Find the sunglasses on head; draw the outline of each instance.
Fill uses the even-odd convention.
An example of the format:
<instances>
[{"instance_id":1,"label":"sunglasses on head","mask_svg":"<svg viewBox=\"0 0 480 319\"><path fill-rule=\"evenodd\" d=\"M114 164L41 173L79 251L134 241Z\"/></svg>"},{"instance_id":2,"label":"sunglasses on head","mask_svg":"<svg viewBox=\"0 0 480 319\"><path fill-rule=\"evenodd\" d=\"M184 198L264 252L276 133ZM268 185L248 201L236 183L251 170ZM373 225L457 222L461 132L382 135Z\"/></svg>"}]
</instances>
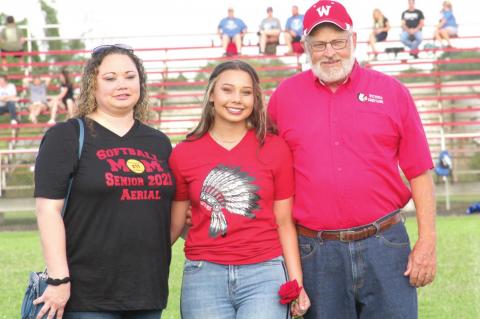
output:
<instances>
[{"instance_id":1,"label":"sunglasses on head","mask_svg":"<svg viewBox=\"0 0 480 319\"><path fill-rule=\"evenodd\" d=\"M111 48L115 48L122 49L127 51L132 52L134 51L132 47L128 45L124 44L112 44L110 45L102 45L95 47L92 51L92 55L98 54L99 53L107 49Z\"/></svg>"}]
</instances>

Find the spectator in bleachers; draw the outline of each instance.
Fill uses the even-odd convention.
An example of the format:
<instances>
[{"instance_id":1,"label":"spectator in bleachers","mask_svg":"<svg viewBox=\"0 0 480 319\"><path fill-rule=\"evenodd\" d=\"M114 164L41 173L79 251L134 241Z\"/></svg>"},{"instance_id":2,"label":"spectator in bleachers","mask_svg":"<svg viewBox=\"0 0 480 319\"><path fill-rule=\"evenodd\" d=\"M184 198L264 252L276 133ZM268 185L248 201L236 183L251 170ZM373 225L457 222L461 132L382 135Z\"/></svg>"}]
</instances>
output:
<instances>
[{"instance_id":1,"label":"spectator in bleachers","mask_svg":"<svg viewBox=\"0 0 480 319\"><path fill-rule=\"evenodd\" d=\"M292 8L292 16L288 18L285 27L285 42L287 46L289 55L294 52L293 47L293 42L300 42L303 34L303 23L304 15L299 13L298 6L294 5Z\"/></svg>"},{"instance_id":2,"label":"spectator in bleachers","mask_svg":"<svg viewBox=\"0 0 480 319\"><path fill-rule=\"evenodd\" d=\"M0 51L5 53L10 52L19 52L23 51L23 46L25 39L22 32L18 26L16 25L15 20L13 16L7 16L6 21L5 27L3 29L0 33ZM6 56L3 56L2 63L5 69L7 61ZM15 57L20 58L23 56L21 55L15 55Z\"/></svg>"},{"instance_id":3,"label":"spectator in bleachers","mask_svg":"<svg viewBox=\"0 0 480 319\"><path fill-rule=\"evenodd\" d=\"M375 47L375 43L384 41L387 39L389 28L390 30L390 25L388 20L380 10L377 8L373 10L373 29L370 35L369 42L373 55L374 59L376 59L378 54Z\"/></svg>"},{"instance_id":4,"label":"spectator in bleachers","mask_svg":"<svg viewBox=\"0 0 480 319\"><path fill-rule=\"evenodd\" d=\"M72 118L77 110L76 104L74 98L74 88L68 72L65 68L61 73L59 78L60 82L60 92L57 97L53 100L51 112L51 117L48 123L50 124L54 124L56 120L56 116L59 105L66 110L68 114L68 118Z\"/></svg>"},{"instance_id":5,"label":"spectator in bleachers","mask_svg":"<svg viewBox=\"0 0 480 319\"><path fill-rule=\"evenodd\" d=\"M268 6L267 11L267 17L261 21L259 34L260 36L259 44L260 48L260 53L265 53L266 48L267 44L272 44L276 46L279 42L279 38L281 31L281 24L279 19L273 16L273 8Z\"/></svg>"},{"instance_id":6,"label":"spectator in bleachers","mask_svg":"<svg viewBox=\"0 0 480 319\"><path fill-rule=\"evenodd\" d=\"M422 29L424 25L424 15L422 11L415 8L415 0L408 0L409 8L401 14L402 24L402 32L400 36L401 42L411 50L410 54L414 57L418 59L418 48L423 39Z\"/></svg>"},{"instance_id":7,"label":"spectator in bleachers","mask_svg":"<svg viewBox=\"0 0 480 319\"><path fill-rule=\"evenodd\" d=\"M13 125L19 124L18 123L16 111L16 103L18 100L16 86L12 83L8 83L5 75L0 73L0 114L6 113L10 113L10 123Z\"/></svg>"},{"instance_id":8,"label":"spectator in bleachers","mask_svg":"<svg viewBox=\"0 0 480 319\"><path fill-rule=\"evenodd\" d=\"M227 54L227 48L229 43L233 42L236 46L237 52L240 54L244 35L247 31L247 27L245 23L240 19L234 16L234 8L228 8L228 16L221 20L218 26L218 34L222 41L222 47L224 50L225 54Z\"/></svg>"},{"instance_id":9,"label":"spectator in bleachers","mask_svg":"<svg viewBox=\"0 0 480 319\"><path fill-rule=\"evenodd\" d=\"M442 40L446 40L447 44L447 47L451 47L450 37L454 37L457 36L458 26L454 15L453 14L452 5L450 1L443 1L443 7L441 11L442 16L436 28L434 37L436 41L438 40L442 46Z\"/></svg>"},{"instance_id":10,"label":"spectator in bleachers","mask_svg":"<svg viewBox=\"0 0 480 319\"><path fill-rule=\"evenodd\" d=\"M48 109L48 101L47 92L48 86L50 82L50 78L42 78L34 75L32 78L24 78L23 82L25 87L27 87L29 93L29 97L30 103L28 107L29 109L29 118L32 123L37 123L37 119L40 113Z\"/></svg>"}]
</instances>

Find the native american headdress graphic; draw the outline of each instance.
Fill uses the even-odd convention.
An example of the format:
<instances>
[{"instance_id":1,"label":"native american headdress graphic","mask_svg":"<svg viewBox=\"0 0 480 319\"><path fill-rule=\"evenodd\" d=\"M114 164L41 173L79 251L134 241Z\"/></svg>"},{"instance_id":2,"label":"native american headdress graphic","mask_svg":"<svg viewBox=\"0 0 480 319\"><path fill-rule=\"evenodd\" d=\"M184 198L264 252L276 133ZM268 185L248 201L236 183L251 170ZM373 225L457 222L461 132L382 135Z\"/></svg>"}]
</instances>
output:
<instances>
[{"instance_id":1,"label":"native american headdress graphic","mask_svg":"<svg viewBox=\"0 0 480 319\"><path fill-rule=\"evenodd\" d=\"M239 167L230 167L218 165L208 174L203 184L200 197L200 202L207 210L212 211L209 232L210 237L216 237L220 232L223 237L227 231L227 223L224 215L221 209L224 209L230 213L237 214L250 218L256 218L252 211L259 208L257 203L260 198L257 194L258 186L252 184L254 178L241 171Z\"/></svg>"}]
</instances>

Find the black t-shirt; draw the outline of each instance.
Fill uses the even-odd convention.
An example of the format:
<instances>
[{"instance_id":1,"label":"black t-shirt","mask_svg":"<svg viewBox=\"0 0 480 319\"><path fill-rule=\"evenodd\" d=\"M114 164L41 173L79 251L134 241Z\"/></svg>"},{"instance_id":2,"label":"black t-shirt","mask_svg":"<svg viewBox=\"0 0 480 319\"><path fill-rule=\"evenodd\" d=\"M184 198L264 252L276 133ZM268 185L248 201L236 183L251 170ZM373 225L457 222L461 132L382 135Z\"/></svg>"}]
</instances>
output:
<instances>
[{"instance_id":1,"label":"black t-shirt","mask_svg":"<svg viewBox=\"0 0 480 319\"><path fill-rule=\"evenodd\" d=\"M416 9L412 11L407 10L402 13L402 20L405 20L406 26L410 29L415 28L419 25L420 21L424 19L424 17L423 12L417 9Z\"/></svg>"},{"instance_id":2,"label":"black t-shirt","mask_svg":"<svg viewBox=\"0 0 480 319\"><path fill-rule=\"evenodd\" d=\"M80 162L77 157L78 147L78 124L75 120L57 124L47 131L42 141L36 162L35 177L35 197L61 199L65 197L70 174L74 174L73 184L64 219L66 229L67 255L71 279L71 297L67 305L67 311L147 310L165 308L168 294L168 280L171 249L169 228L171 200L174 192L174 181L168 165L168 158L171 152L171 143L166 135L137 121L126 135L121 137L92 120L86 120L84 144Z\"/></svg>"}]
</instances>

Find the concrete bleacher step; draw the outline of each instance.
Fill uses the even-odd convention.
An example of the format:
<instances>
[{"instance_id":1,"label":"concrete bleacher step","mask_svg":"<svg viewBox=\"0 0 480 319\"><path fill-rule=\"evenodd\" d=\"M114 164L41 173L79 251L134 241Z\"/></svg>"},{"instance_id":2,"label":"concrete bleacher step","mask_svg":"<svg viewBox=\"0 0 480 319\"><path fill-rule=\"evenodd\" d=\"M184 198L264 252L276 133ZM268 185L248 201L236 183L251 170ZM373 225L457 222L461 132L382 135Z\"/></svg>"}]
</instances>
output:
<instances>
[{"instance_id":1,"label":"concrete bleacher step","mask_svg":"<svg viewBox=\"0 0 480 319\"><path fill-rule=\"evenodd\" d=\"M0 213L12 212L33 211L35 210L35 200L33 197L25 198L8 198L0 197Z\"/></svg>"}]
</instances>

